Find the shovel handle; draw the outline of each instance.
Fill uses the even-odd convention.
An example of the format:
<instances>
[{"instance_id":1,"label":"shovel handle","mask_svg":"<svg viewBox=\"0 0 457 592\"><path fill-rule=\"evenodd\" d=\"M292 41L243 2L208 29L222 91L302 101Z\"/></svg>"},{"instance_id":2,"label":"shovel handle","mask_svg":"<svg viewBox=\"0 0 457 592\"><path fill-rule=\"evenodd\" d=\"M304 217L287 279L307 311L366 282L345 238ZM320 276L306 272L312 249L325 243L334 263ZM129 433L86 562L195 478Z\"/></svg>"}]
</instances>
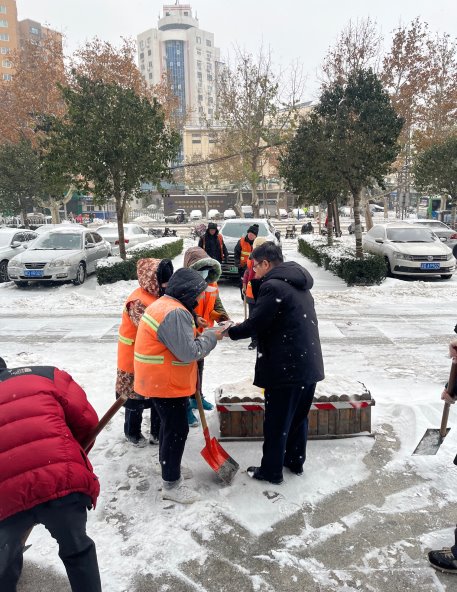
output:
<instances>
[{"instance_id":1,"label":"shovel handle","mask_svg":"<svg viewBox=\"0 0 457 592\"><path fill-rule=\"evenodd\" d=\"M205 437L206 440L208 435L209 438L209 432L207 423L204 411L203 406L201 395L201 375L200 370L201 369L197 368L197 380L195 396L202 426Z\"/></svg>"},{"instance_id":2,"label":"shovel handle","mask_svg":"<svg viewBox=\"0 0 457 592\"><path fill-rule=\"evenodd\" d=\"M124 404L128 398L127 395L120 395L117 399L103 416L97 425L94 429L84 440L81 445L83 449L87 452L90 447L93 443L98 435L102 431L117 412Z\"/></svg>"},{"instance_id":3,"label":"shovel handle","mask_svg":"<svg viewBox=\"0 0 457 592\"><path fill-rule=\"evenodd\" d=\"M450 407L450 403L445 403L443 413L440 431L440 435L443 439L447 433L447 426L449 415ZM451 369L448 382L447 391L452 394L453 393L457 377L457 363L451 363Z\"/></svg>"}]
</instances>

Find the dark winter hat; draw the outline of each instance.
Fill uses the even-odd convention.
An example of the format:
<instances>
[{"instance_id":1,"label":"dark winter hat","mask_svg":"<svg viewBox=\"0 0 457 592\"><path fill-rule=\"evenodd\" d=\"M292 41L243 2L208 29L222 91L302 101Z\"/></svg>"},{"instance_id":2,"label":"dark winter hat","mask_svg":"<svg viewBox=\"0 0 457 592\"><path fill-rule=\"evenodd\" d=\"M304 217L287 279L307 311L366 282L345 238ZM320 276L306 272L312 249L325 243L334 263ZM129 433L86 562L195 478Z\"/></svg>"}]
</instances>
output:
<instances>
[{"instance_id":1,"label":"dark winter hat","mask_svg":"<svg viewBox=\"0 0 457 592\"><path fill-rule=\"evenodd\" d=\"M196 300L199 295L206 290L207 284L199 273L193 269L187 268L181 268L176 271L171 278L166 289L165 294L179 301L190 311L192 311L196 304Z\"/></svg>"},{"instance_id":2,"label":"dark winter hat","mask_svg":"<svg viewBox=\"0 0 457 592\"><path fill-rule=\"evenodd\" d=\"M0 357L0 369L6 369L7 367L6 363L3 358Z\"/></svg>"},{"instance_id":3,"label":"dark winter hat","mask_svg":"<svg viewBox=\"0 0 457 592\"><path fill-rule=\"evenodd\" d=\"M248 228L247 233L251 233L256 235L257 236L259 232L259 225L257 224L253 224Z\"/></svg>"},{"instance_id":4,"label":"dark winter hat","mask_svg":"<svg viewBox=\"0 0 457 592\"><path fill-rule=\"evenodd\" d=\"M169 281L174 271L172 261L169 259L163 259L160 263L157 270L157 278L160 285Z\"/></svg>"},{"instance_id":5,"label":"dark winter hat","mask_svg":"<svg viewBox=\"0 0 457 592\"><path fill-rule=\"evenodd\" d=\"M207 230L218 230L217 225L217 224L213 222L209 222L208 225Z\"/></svg>"}]
</instances>

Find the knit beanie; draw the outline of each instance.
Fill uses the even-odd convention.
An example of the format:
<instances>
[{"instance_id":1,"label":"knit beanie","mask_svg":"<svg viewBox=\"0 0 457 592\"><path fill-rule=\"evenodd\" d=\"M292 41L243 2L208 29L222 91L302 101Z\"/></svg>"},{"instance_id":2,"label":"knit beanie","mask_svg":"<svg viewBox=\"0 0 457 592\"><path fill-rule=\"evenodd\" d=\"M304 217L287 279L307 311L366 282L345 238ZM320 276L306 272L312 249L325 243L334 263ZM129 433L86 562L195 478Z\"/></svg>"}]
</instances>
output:
<instances>
[{"instance_id":1,"label":"knit beanie","mask_svg":"<svg viewBox=\"0 0 457 592\"><path fill-rule=\"evenodd\" d=\"M259 225L257 224L253 224L248 228L247 233L251 233L256 235L257 236L259 232Z\"/></svg>"},{"instance_id":2,"label":"knit beanie","mask_svg":"<svg viewBox=\"0 0 457 592\"><path fill-rule=\"evenodd\" d=\"M217 229L217 224L213 222L209 222L208 225L207 230L217 230L218 228Z\"/></svg>"}]
</instances>

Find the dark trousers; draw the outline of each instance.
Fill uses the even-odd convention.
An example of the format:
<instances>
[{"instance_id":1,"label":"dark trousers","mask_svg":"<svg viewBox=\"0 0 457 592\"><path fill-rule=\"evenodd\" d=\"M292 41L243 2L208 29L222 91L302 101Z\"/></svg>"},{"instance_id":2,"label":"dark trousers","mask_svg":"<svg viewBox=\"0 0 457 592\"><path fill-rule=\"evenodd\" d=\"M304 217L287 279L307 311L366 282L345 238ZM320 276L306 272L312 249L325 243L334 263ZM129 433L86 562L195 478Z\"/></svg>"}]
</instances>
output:
<instances>
[{"instance_id":1,"label":"dark trousers","mask_svg":"<svg viewBox=\"0 0 457 592\"><path fill-rule=\"evenodd\" d=\"M91 501L89 497L81 493L74 493L55 500L40 504L29 510L18 513L0 522L0 591L5 592L16 592L16 586L21 574L23 563L23 555L22 540L25 534L33 525L38 523L43 524L57 542L59 546L59 555L64 564L70 583L73 592L102 592L95 545L86 533L87 508L91 506Z\"/></svg>"},{"instance_id":2,"label":"dark trousers","mask_svg":"<svg viewBox=\"0 0 457 592\"><path fill-rule=\"evenodd\" d=\"M316 384L265 390L265 410L263 456L261 464L261 472L268 479L282 479L283 466L287 466L295 472L301 471L306 458L306 450L308 427L308 414L313 400Z\"/></svg>"},{"instance_id":3,"label":"dark trousers","mask_svg":"<svg viewBox=\"0 0 457 592\"><path fill-rule=\"evenodd\" d=\"M250 317L253 311L255 305L255 301L254 303L249 303L248 301L248 305L249 317ZM251 333L251 342L255 344L257 343L257 337L256 333Z\"/></svg>"},{"instance_id":4,"label":"dark trousers","mask_svg":"<svg viewBox=\"0 0 457 592\"><path fill-rule=\"evenodd\" d=\"M159 446L159 459L162 470L162 480L171 482L176 481L180 478L181 472L181 462L189 429L187 414L188 397L168 398L162 398L154 397L152 400L160 419Z\"/></svg>"},{"instance_id":5,"label":"dark trousers","mask_svg":"<svg viewBox=\"0 0 457 592\"><path fill-rule=\"evenodd\" d=\"M158 436L160 428L160 419L155 408L155 407L150 399L131 399L129 398L124 405L125 410L124 429L125 435L139 438L141 434L142 419L144 409L151 409L151 426L150 430L152 435Z\"/></svg>"}]
</instances>

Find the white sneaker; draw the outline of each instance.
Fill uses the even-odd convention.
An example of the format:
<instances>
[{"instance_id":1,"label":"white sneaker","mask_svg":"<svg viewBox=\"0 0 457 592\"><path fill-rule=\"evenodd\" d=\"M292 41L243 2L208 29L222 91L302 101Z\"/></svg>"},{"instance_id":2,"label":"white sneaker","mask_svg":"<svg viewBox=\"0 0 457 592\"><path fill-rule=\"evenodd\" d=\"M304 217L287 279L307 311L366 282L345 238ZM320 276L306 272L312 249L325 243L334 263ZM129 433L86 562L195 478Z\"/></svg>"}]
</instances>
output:
<instances>
[{"instance_id":1,"label":"white sneaker","mask_svg":"<svg viewBox=\"0 0 457 592\"><path fill-rule=\"evenodd\" d=\"M182 479L180 479L177 484L170 488L166 488L165 481L162 490L162 500L168 500L183 504L191 504L201 499L200 495L195 491L183 484Z\"/></svg>"},{"instance_id":2,"label":"white sneaker","mask_svg":"<svg viewBox=\"0 0 457 592\"><path fill-rule=\"evenodd\" d=\"M193 478L193 472L190 468L185 466L186 465L181 465L181 475L183 479L188 480ZM162 471L161 466L159 461L156 461L153 466L153 474L157 475L161 475Z\"/></svg>"}]
</instances>

